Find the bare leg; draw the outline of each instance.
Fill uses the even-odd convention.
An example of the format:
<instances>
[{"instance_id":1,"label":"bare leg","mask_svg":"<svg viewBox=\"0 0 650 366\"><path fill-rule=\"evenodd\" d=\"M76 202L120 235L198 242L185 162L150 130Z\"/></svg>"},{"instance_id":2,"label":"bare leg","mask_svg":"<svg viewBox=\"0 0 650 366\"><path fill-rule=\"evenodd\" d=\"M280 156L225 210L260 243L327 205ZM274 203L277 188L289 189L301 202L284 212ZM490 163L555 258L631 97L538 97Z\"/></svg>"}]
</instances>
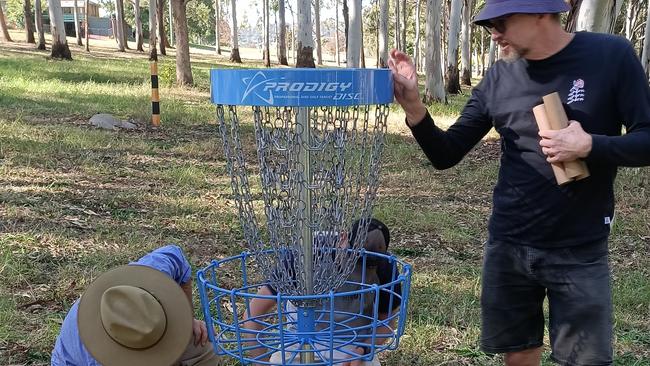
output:
<instances>
[{"instance_id":1,"label":"bare leg","mask_svg":"<svg viewBox=\"0 0 650 366\"><path fill-rule=\"evenodd\" d=\"M516 352L506 353L505 358L505 366L539 366L541 362L541 356L543 347L539 347Z\"/></svg>"}]
</instances>

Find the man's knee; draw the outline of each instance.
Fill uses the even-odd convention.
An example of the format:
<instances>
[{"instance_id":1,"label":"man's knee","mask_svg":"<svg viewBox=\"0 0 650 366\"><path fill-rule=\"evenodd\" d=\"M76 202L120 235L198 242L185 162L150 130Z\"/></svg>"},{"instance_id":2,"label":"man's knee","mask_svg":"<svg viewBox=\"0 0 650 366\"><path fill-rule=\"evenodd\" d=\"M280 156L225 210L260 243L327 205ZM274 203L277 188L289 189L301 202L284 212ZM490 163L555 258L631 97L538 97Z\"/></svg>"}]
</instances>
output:
<instances>
[{"instance_id":1,"label":"man's knee","mask_svg":"<svg viewBox=\"0 0 650 366\"><path fill-rule=\"evenodd\" d=\"M539 366L541 361L542 346L536 348L528 349L520 351L514 352L510 352L505 354L505 362L506 366Z\"/></svg>"}]
</instances>

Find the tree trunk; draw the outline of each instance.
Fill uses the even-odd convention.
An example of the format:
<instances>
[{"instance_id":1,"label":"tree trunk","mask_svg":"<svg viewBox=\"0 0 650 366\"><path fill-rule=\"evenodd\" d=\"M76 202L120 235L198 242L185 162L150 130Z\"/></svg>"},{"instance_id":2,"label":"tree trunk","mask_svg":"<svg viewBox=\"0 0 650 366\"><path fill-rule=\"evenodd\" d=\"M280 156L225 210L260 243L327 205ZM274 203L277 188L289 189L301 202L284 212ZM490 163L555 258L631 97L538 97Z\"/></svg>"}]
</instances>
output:
<instances>
[{"instance_id":1,"label":"tree trunk","mask_svg":"<svg viewBox=\"0 0 650 366\"><path fill-rule=\"evenodd\" d=\"M85 0L84 7L84 15L85 13L84 20L84 26L85 46L85 50L86 52L90 52L89 45L89 11L88 13L89 5L89 0ZM40 0L35 0L38 1Z\"/></svg>"},{"instance_id":2,"label":"tree trunk","mask_svg":"<svg viewBox=\"0 0 650 366\"><path fill-rule=\"evenodd\" d=\"M270 55L270 26L269 0L263 0L264 30L263 29L264 34L263 57L266 68L271 66Z\"/></svg>"},{"instance_id":3,"label":"tree trunk","mask_svg":"<svg viewBox=\"0 0 650 366\"><path fill-rule=\"evenodd\" d=\"M396 0L394 1L395 13L394 35L394 39L395 47L396 49L404 51L400 44L401 40L400 32L401 28L400 21L400 0Z\"/></svg>"},{"instance_id":4,"label":"tree trunk","mask_svg":"<svg viewBox=\"0 0 650 366\"><path fill-rule=\"evenodd\" d=\"M75 29L76 39L77 45L82 46L83 44L81 34L81 28L79 22L78 9L78 5L77 0L73 0L73 16L75 24ZM39 0L34 0L37 1L41 1Z\"/></svg>"},{"instance_id":5,"label":"tree trunk","mask_svg":"<svg viewBox=\"0 0 650 366\"><path fill-rule=\"evenodd\" d=\"M347 68L356 68L360 67L361 41L361 0L351 0L349 4L349 29L347 49Z\"/></svg>"},{"instance_id":6,"label":"tree trunk","mask_svg":"<svg viewBox=\"0 0 650 366\"><path fill-rule=\"evenodd\" d=\"M34 28L31 9L31 5L29 0L24 0L23 5L26 37L27 43L35 44L34 32ZM35 0L38 1L40 0Z\"/></svg>"},{"instance_id":7,"label":"tree trunk","mask_svg":"<svg viewBox=\"0 0 650 366\"><path fill-rule=\"evenodd\" d=\"M360 15L359 17L360 21L360 67L362 68L366 68L365 55L364 37L363 26L363 20Z\"/></svg>"},{"instance_id":8,"label":"tree trunk","mask_svg":"<svg viewBox=\"0 0 650 366\"><path fill-rule=\"evenodd\" d=\"M424 95L423 99L425 103L440 102L446 102L441 63L441 10L441 0L427 0L425 31L426 46L425 71L426 78Z\"/></svg>"},{"instance_id":9,"label":"tree trunk","mask_svg":"<svg viewBox=\"0 0 650 366\"><path fill-rule=\"evenodd\" d=\"M616 18L623 2L622 0L583 0L578 13L576 30L581 31L588 31L604 33L612 33L616 22Z\"/></svg>"},{"instance_id":10,"label":"tree trunk","mask_svg":"<svg viewBox=\"0 0 650 366\"><path fill-rule=\"evenodd\" d=\"M473 5L473 0L464 0L463 7L461 39L461 84L471 86L471 29L470 25Z\"/></svg>"},{"instance_id":11,"label":"tree trunk","mask_svg":"<svg viewBox=\"0 0 650 366\"><path fill-rule=\"evenodd\" d=\"M220 31L219 27L221 15L220 14L220 0L214 0L215 12L215 50L216 54L221 55L220 40Z\"/></svg>"},{"instance_id":12,"label":"tree trunk","mask_svg":"<svg viewBox=\"0 0 650 366\"><path fill-rule=\"evenodd\" d=\"M400 8L402 17L400 33L401 39L400 43L405 52L407 48L407 31L406 33L407 25L407 4L406 0L402 0L402 2Z\"/></svg>"},{"instance_id":13,"label":"tree trunk","mask_svg":"<svg viewBox=\"0 0 650 366\"><path fill-rule=\"evenodd\" d=\"M123 0L119 0L122 2L122 33L124 45L125 49L130 50L130 48L128 42L129 33L128 26L126 22L126 19L124 15L124 7Z\"/></svg>"},{"instance_id":14,"label":"tree trunk","mask_svg":"<svg viewBox=\"0 0 650 366\"><path fill-rule=\"evenodd\" d=\"M173 10L176 45L176 78L178 85L193 85L193 79L191 67L189 48L189 39L187 21L186 10L187 0L172 0L171 2Z\"/></svg>"},{"instance_id":15,"label":"tree trunk","mask_svg":"<svg viewBox=\"0 0 650 366\"><path fill-rule=\"evenodd\" d=\"M136 36L136 50L144 53L143 44L143 30L141 18L140 0L134 0L134 12L135 16Z\"/></svg>"},{"instance_id":16,"label":"tree trunk","mask_svg":"<svg viewBox=\"0 0 650 366\"><path fill-rule=\"evenodd\" d=\"M314 68L315 66L313 55L313 49L314 45L312 33L313 26L311 16L311 0L298 0L297 5L298 30L297 33L297 52L296 67L309 68Z\"/></svg>"},{"instance_id":17,"label":"tree trunk","mask_svg":"<svg viewBox=\"0 0 650 366\"><path fill-rule=\"evenodd\" d=\"M335 13L336 11L335 18L335 46L336 58L337 66L341 66L340 57L340 49L339 28L339 0L335 0Z\"/></svg>"},{"instance_id":18,"label":"tree trunk","mask_svg":"<svg viewBox=\"0 0 650 366\"><path fill-rule=\"evenodd\" d=\"M149 2L149 61L156 61L158 60L156 47L157 41L156 33L158 28L157 23L158 13L157 15L158 10L157 1L151 0Z\"/></svg>"},{"instance_id":19,"label":"tree trunk","mask_svg":"<svg viewBox=\"0 0 650 366\"><path fill-rule=\"evenodd\" d=\"M420 4L421 0L415 0L415 18L416 16L415 23L415 35L414 52L414 56L413 60L416 72L418 71L420 64L419 60L420 56L420 8L421 10Z\"/></svg>"},{"instance_id":20,"label":"tree trunk","mask_svg":"<svg viewBox=\"0 0 650 366\"><path fill-rule=\"evenodd\" d=\"M238 31L237 27L236 6L236 0L231 0L231 53L230 60L237 63L242 63L241 58L239 54L238 43Z\"/></svg>"},{"instance_id":21,"label":"tree trunk","mask_svg":"<svg viewBox=\"0 0 650 366\"><path fill-rule=\"evenodd\" d=\"M118 46L118 51L125 52L124 37L123 32L124 34L123 19L124 19L123 12L123 0L115 0L115 8L116 12L115 23L114 30L115 28L115 35Z\"/></svg>"},{"instance_id":22,"label":"tree trunk","mask_svg":"<svg viewBox=\"0 0 650 366\"><path fill-rule=\"evenodd\" d=\"M644 41L643 44L642 56L641 58L642 64L646 73L646 76L650 76L650 0L647 1L648 4L647 11L647 16Z\"/></svg>"},{"instance_id":23,"label":"tree trunk","mask_svg":"<svg viewBox=\"0 0 650 366\"><path fill-rule=\"evenodd\" d=\"M322 50L321 32L320 25L320 0L315 0L314 11L314 17L316 42L316 46L317 64L319 65L323 65Z\"/></svg>"},{"instance_id":24,"label":"tree trunk","mask_svg":"<svg viewBox=\"0 0 650 366\"><path fill-rule=\"evenodd\" d=\"M488 59L488 69L493 66L496 61L496 42L492 40L490 40L490 45Z\"/></svg>"},{"instance_id":25,"label":"tree trunk","mask_svg":"<svg viewBox=\"0 0 650 366\"><path fill-rule=\"evenodd\" d=\"M279 47L278 60L281 65L288 65L287 57L286 50L287 52L286 41L286 29L285 8L285 4L284 0L278 0L279 24Z\"/></svg>"},{"instance_id":26,"label":"tree trunk","mask_svg":"<svg viewBox=\"0 0 650 366\"><path fill-rule=\"evenodd\" d=\"M8 32L8 31L4 14L2 7L2 4L0 4L0 26L4 40L4 41L9 42L13 42Z\"/></svg>"},{"instance_id":27,"label":"tree trunk","mask_svg":"<svg viewBox=\"0 0 650 366\"><path fill-rule=\"evenodd\" d=\"M576 28L579 10L581 6L582 0L569 0L568 3L570 7L567 17L565 27L566 32L574 32Z\"/></svg>"},{"instance_id":28,"label":"tree trunk","mask_svg":"<svg viewBox=\"0 0 650 366\"><path fill-rule=\"evenodd\" d=\"M71 52L67 43L63 15L60 0L48 0L49 11L52 40L51 57L55 59L61 59L72 60Z\"/></svg>"},{"instance_id":29,"label":"tree trunk","mask_svg":"<svg viewBox=\"0 0 650 366\"><path fill-rule=\"evenodd\" d=\"M388 10L389 6L388 1L390 0L380 0L379 19L379 28L378 26L379 34L378 40L379 48L379 65L382 69L388 67Z\"/></svg>"},{"instance_id":30,"label":"tree trunk","mask_svg":"<svg viewBox=\"0 0 650 366\"><path fill-rule=\"evenodd\" d=\"M43 19L42 9L40 0L36 0L34 3L35 13L35 20L38 37L37 49L41 50L45 50L46 48L45 38L44 34Z\"/></svg>"},{"instance_id":31,"label":"tree trunk","mask_svg":"<svg viewBox=\"0 0 650 366\"><path fill-rule=\"evenodd\" d=\"M462 4L462 0L452 0L449 21L449 30L445 80L447 94L458 94L460 90L458 63L458 44L460 27Z\"/></svg>"},{"instance_id":32,"label":"tree trunk","mask_svg":"<svg viewBox=\"0 0 650 366\"><path fill-rule=\"evenodd\" d=\"M168 44L166 41L165 29L164 20L164 0L149 0L156 3L156 7L157 9L156 13L157 17L157 22L156 22L158 26L157 31L158 44L160 51L160 55L166 55L166 47Z\"/></svg>"},{"instance_id":33,"label":"tree trunk","mask_svg":"<svg viewBox=\"0 0 650 366\"><path fill-rule=\"evenodd\" d=\"M343 4L342 10L344 23L344 35L345 39L346 59L346 63L348 58L348 57L347 53L349 40L349 15L348 0L343 0L342 4Z\"/></svg>"},{"instance_id":34,"label":"tree trunk","mask_svg":"<svg viewBox=\"0 0 650 366\"><path fill-rule=\"evenodd\" d=\"M165 38L166 40L166 46L169 47L174 43L174 30L173 17L172 0L168 0L168 10L169 8L168 17L169 25L168 23L169 31L169 38Z\"/></svg>"}]
</instances>

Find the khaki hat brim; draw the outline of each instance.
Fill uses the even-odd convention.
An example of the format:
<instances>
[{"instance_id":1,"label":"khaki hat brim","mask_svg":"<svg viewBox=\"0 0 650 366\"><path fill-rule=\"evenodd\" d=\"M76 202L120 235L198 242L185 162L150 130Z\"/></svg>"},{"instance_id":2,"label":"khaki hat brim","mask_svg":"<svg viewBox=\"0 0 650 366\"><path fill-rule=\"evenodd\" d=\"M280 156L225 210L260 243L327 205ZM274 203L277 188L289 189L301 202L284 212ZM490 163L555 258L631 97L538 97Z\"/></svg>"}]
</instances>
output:
<instances>
[{"instance_id":1,"label":"khaki hat brim","mask_svg":"<svg viewBox=\"0 0 650 366\"><path fill-rule=\"evenodd\" d=\"M78 327L80 336L85 346L92 356L104 366L145 365L168 366L174 364L184 352L190 341L192 334L192 323L193 315L191 305L181 287L164 273L150 267L139 265L126 265L106 272L97 278L84 293L80 301L78 309ZM109 287L124 285L139 287L147 291L155 297L160 303L165 312L167 321L166 329L161 339L154 345L146 349L134 349L123 346L112 339L106 332L100 318L100 303L102 295Z\"/></svg>"}]
</instances>

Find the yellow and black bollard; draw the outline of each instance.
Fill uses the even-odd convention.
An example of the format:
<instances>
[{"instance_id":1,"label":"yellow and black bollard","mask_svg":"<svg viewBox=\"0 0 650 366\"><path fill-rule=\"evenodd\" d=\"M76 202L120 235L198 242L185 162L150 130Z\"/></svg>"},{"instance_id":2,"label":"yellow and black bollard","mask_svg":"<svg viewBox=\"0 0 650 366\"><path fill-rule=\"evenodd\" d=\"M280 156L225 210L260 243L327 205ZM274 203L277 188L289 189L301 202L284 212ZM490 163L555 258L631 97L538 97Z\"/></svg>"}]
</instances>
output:
<instances>
[{"instance_id":1,"label":"yellow and black bollard","mask_svg":"<svg viewBox=\"0 0 650 366\"><path fill-rule=\"evenodd\" d=\"M153 60L150 64L151 70L151 86L152 90L151 94L152 106L152 124L155 128L160 126L160 111L159 96L158 85L159 87L158 77L157 62Z\"/></svg>"}]
</instances>

